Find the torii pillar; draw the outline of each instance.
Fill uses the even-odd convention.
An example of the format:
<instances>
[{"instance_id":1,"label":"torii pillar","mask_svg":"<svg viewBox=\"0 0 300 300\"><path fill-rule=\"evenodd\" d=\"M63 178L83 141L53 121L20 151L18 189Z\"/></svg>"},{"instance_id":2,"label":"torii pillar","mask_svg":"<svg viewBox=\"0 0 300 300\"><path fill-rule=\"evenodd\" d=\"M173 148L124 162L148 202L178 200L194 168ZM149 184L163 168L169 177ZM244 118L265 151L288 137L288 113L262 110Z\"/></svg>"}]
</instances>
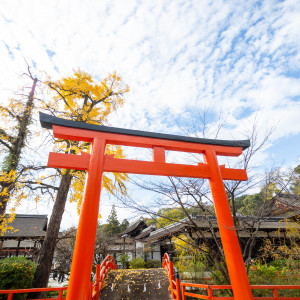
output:
<instances>
[{"instance_id":1,"label":"torii pillar","mask_svg":"<svg viewBox=\"0 0 300 300\"><path fill-rule=\"evenodd\" d=\"M54 137L69 140L90 142L92 146L90 154L83 152L79 155L49 153L48 167L84 170L88 172L76 239L66 300L88 300L93 259L94 245L95 241L103 172L113 172L168 176L202 178L208 179L211 187L219 230L235 300L252 300L253 298L236 232L224 186L223 180L248 180L245 170L226 168L218 164L217 156L239 156L250 144L249 140L241 141L232 141L203 139L116 128L89 124L62 119L40 113L41 126L53 130ZM147 148L153 149L153 161L145 161L121 159L117 159L110 155L105 155L106 144L120 145ZM165 150L195 153L203 153L206 164L191 165L166 163Z\"/></svg>"}]
</instances>

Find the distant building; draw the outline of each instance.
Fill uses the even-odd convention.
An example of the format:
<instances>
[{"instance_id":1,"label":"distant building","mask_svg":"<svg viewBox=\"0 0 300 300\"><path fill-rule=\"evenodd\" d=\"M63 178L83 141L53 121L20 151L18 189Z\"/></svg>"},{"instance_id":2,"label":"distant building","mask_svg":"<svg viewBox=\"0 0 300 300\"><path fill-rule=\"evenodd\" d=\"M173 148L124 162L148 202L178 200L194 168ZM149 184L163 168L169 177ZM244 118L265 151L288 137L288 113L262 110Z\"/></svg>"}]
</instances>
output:
<instances>
[{"instance_id":1,"label":"distant building","mask_svg":"<svg viewBox=\"0 0 300 300\"><path fill-rule=\"evenodd\" d=\"M187 218L181 220L163 228L151 232L143 241L144 243L159 244L162 256L165 252L172 253L174 250L172 240L172 238L182 233L189 236L199 243L202 243L202 239L206 239L214 243L212 232L213 230L217 238L220 238L216 216L199 216L195 216L191 219ZM288 221L282 217L272 217L264 218L257 222L254 217L246 217L240 216L239 218L240 228L238 233L241 241L241 243L247 243L248 240L254 233L256 238L255 245L253 252L254 257L261 246L265 238L271 238L276 239L285 238L287 229L295 226L300 227L296 224Z\"/></svg>"},{"instance_id":2,"label":"distant building","mask_svg":"<svg viewBox=\"0 0 300 300\"><path fill-rule=\"evenodd\" d=\"M272 202L272 208L270 211L270 215L274 216L278 216L295 221L300 219L300 196L291 194L286 194L280 193L273 197Z\"/></svg>"},{"instance_id":3,"label":"distant building","mask_svg":"<svg viewBox=\"0 0 300 300\"><path fill-rule=\"evenodd\" d=\"M133 224L127 229L109 241L107 247L108 253L114 255L119 267L121 267L120 256L125 253L129 255L130 259L137 257L141 257L147 260L158 260L162 261L163 256L166 252L175 254L172 239L182 233L189 236L199 243L201 243L201 237L214 243L211 229L215 232L217 238L220 238L216 216L210 216L198 215L190 218L186 218L159 229L152 225L148 227L142 219ZM239 216L239 221L242 229L238 233L242 243L247 243L248 239L255 233L256 239L253 254L255 257L265 238L270 238L277 239L284 238L286 233L286 229L297 225L287 221L284 217L266 217L257 222L254 217Z\"/></svg>"},{"instance_id":4,"label":"distant building","mask_svg":"<svg viewBox=\"0 0 300 300\"><path fill-rule=\"evenodd\" d=\"M28 258L35 259L43 241L44 240L47 228L47 215L33 215L17 214L13 222L9 224L13 229L5 232L3 236L0 236L0 257L20 256L20 255L24 256Z\"/></svg>"},{"instance_id":5,"label":"distant building","mask_svg":"<svg viewBox=\"0 0 300 300\"><path fill-rule=\"evenodd\" d=\"M117 261L118 267L122 267L120 256L123 254L127 254L130 260L137 257L141 257L146 260L161 260L161 253L159 245L152 245L147 248L148 245L144 242L144 238L146 238L150 233L156 229L154 226L147 226L144 220L141 219L136 222L130 225L127 229L116 236L109 241L107 245L107 252L113 255L116 261Z\"/></svg>"}]
</instances>

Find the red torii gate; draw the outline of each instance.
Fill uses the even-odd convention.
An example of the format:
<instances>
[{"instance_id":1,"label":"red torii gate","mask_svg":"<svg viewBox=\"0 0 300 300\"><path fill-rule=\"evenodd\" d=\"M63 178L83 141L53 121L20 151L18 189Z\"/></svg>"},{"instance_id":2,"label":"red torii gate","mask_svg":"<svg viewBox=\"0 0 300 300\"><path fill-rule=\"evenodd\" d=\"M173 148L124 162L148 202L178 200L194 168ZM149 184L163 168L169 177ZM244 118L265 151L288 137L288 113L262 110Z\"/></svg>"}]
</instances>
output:
<instances>
[{"instance_id":1,"label":"red torii gate","mask_svg":"<svg viewBox=\"0 0 300 300\"><path fill-rule=\"evenodd\" d=\"M41 126L53 130L54 137L69 140L91 142L92 146L90 154L82 152L81 155L64 154L50 152L47 166L51 167L84 170L88 172L74 251L67 295L67 300L86 300L89 292L98 215L99 209L99 204L103 172L114 172L169 176L203 178L209 179L222 243L235 300L248 300L253 299L237 236L223 182L223 180L247 180L246 170L232 169L218 164L217 155L226 156L239 156L250 144L249 140L239 141L232 141L205 139L187 137L102 126L67 120L40 113ZM105 154L106 144L149 148L153 148L153 161L145 161L122 159L117 159L110 155ZM165 150L195 153L203 153L206 163L200 163L196 165L174 164L165 162Z\"/></svg>"}]
</instances>

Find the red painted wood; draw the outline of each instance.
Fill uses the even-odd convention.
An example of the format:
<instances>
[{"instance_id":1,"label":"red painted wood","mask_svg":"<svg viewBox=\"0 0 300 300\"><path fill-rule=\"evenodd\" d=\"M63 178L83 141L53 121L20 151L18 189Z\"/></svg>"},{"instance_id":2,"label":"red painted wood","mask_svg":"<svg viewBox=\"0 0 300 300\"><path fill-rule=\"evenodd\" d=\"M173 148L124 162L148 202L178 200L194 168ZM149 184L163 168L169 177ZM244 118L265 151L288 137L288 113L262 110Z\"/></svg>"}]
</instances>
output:
<instances>
[{"instance_id":1,"label":"red painted wood","mask_svg":"<svg viewBox=\"0 0 300 300\"><path fill-rule=\"evenodd\" d=\"M165 163L166 159L165 161L165 148L161 147L155 147L157 146L153 147L153 161L156 162Z\"/></svg>"},{"instance_id":2,"label":"red painted wood","mask_svg":"<svg viewBox=\"0 0 300 300\"><path fill-rule=\"evenodd\" d=\"M207 151L205 154L205 162L209 165L211 172L211 177L209 181L213 197L217 220L221 239L225 257L234 296L235 300L252 300L253 298L241 251L236 233L236 231L223 182L221 171L224 167L220 168L217 159L216 153L213 151Z\"/></svg>"},{"instance_id":3,"label":"red painted wood","mask_svg":"<svg viewBox=\"0 0 300 300\"><path fill-rule=\"evenodd\" d=\"M189 165L158 162L154 162L120 159L116 159L111 155L104 155L104 171L107 172L154 175L163 176L192 177L190 178L203 178L210 179L210 172L207 164ZM52 152L49 154L48 167L65 168L83 170L88 170L90 155L83 152L79 155L56 153ZM247 180L247 175L245 170L221 168L221 172L223 180ZM155 159L160 161L162 157Z\"/></svg>"},{"instance_id":4,"label":"red painted wood","mask_svg":"<svg viewBox=\"0 0 300 300\"><path fill-rule=\"evenodd\" d=\"M242 169L223 168L222 168L220 169L221 175L223 180L235 180L244 181L248 180L248 178L246 170Z\"/></svg>"},{"instance_id":5,"label":"red painted wood","mask_svg":"<svg viewBox=\"0 0 300 300\"><path fill-rule=\"evenodd\" d=\"M106 145L105 140L94 139L92 147L86 185L84 195L76 238L70 275L69 283L69 287L66 300L87 300L88 298L90 286L90 279L92 268L95 241L99 209L99 202L101 189L103 169L104 162L103 158L105 154Z\"/></svg>"},{"instance_id":6,"label":"red painted wood","mask_svg":"<svg viewBox=\"0 0 300 300\"><path fill-rule=\"evenodd\" d=\"M213 294L212 290L215 290L232 289L232 285L209 285L193 283L181 282L182 290L182 299L185 299L186 294L187 295L197 298L196 296L202 296L204 300L205 299L211 300L214 299L218 300L225 299L235 299L232 297L213 296ZM273 291L273 293L278 294L278 290L287 289L300 289L300 285L251 285L250 287L252 290L257 289L265 289L263 290L269 289ZM186 286L191 287L195 287L201 289L206 289L208 293L208 296L190 293L186 292L185 288ZM295 300L300 298L296 296L295 297L291 296L292 297L281 297L275 298L278 296L275 295L268 297L254 297L255 300L265 299L276 300L274 299L283 300Z\"/></svg>"},{"instance_id":7,"label":"red painted wood","mask_svg":"<svg viewBox=\"0 0 300 300\"><path fill-rule=\"evenodd\" d=\"M104 170L107 172L114 172L134 174L143 174L163 176L191 177L194 178L203 178L210 179L210 172L209 168L207 164L198 164L198 166L192 165L177 164L152 162L133 160L120 159L116 159L111 155L106 155L105 157ZM247 180L247 174L245 170L231 169L222 168L221 172L224 180Z\"/></svg>"},{"instance_id":8,"label":"red painted wood","mask_svg":"<svg viewBox=\"0 0 300 300\"><path fill-rule=\"evenodd\" d=\"M119 134L109 133L80 129L71 128L53 125L53 131L54 137L69 140L83 141L90 142L95 138L105 139L108 144L128 146L147 148L162 147L166 150L196 153L203 153L207 150L211 150L215 151L217 155L228 156L239 156L242 152L242 147L221 146L217 145L201 144L189 142L166 140L156 138L152 138L133 136L128 136Z\"/></svg>"},{"instance_id":9,"label":"red painted wood","mask_svg":"<svg viewBox=\"0 0 300 300\"><path fill-rule=\"evenodd\" d=\"M48 167L61 168L71 169L84 170L88 170L90 159L90 154L81 151L81 155L67 154L50 152L49 154L48 163Z\"/></svg>"},{"instance_id":10,"label":"red painted wood","mask_svg":"<svg viewBox=\"0 0 300 300\"><path fill-rule=\"evenodd\" d=\"M143 174L165 176L192 177L209 178L209 170L207 165L199 166L186 165L176 164L172 164L155 162L132 160L120 159L116 159L111 155L105 155L104 170L107 172L132 173L133 174Z\"/></svg>"}]
</instances>

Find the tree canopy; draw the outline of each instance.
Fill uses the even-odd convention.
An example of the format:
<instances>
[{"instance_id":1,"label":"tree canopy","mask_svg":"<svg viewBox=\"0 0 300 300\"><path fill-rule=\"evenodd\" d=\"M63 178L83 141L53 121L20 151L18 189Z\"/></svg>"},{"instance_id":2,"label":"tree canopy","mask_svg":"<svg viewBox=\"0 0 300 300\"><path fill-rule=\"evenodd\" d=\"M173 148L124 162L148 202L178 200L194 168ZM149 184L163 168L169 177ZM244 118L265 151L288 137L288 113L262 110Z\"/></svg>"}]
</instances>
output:
<instances>
[{"instance_id":1,"label":"tree canopy","mask_svg":"<svg viewBox=\"0 0 300 300\"><path fill-rule=\"evenodd\" d=\"M107 220L106 224L100 225L103 226L104 233L106 236L106 237L110 238L118 234L126 229L129 225L129 223L127 219L123 219L122 223L119 222L115 205L112 205L112 208Z\"/></svg>"}]
</instances>

